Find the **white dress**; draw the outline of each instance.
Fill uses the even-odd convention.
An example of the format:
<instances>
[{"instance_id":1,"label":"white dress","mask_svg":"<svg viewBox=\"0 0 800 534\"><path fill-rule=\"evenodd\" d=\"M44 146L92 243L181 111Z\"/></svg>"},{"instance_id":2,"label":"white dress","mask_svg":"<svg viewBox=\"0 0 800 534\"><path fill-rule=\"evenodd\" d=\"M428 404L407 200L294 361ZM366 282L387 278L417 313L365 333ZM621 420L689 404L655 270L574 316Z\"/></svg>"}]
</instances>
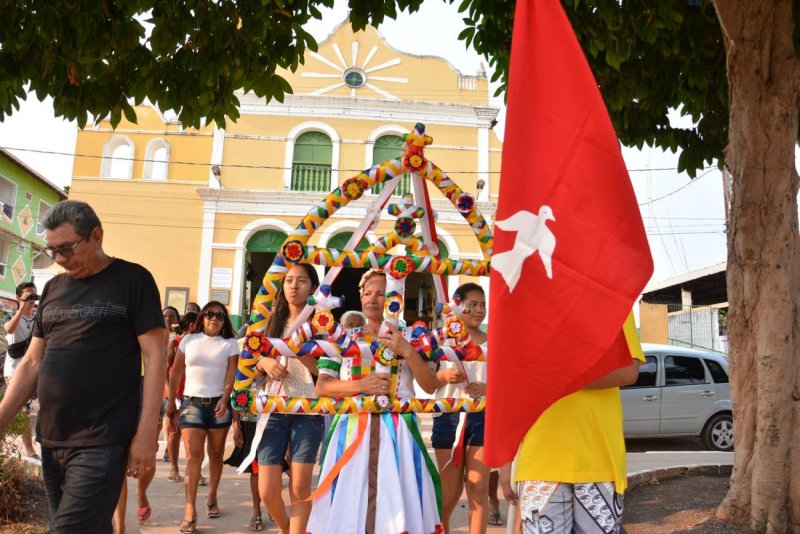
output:
<instances>
[{"instance_id":1,"label":"white dress","mask_svg":"<svg viewBox=\"0 0 800 534\"><path fill-rule=\"evenodd\" d=\"M348 534L365 532L369 507L370 438L373 424L380 424L377 460L371 461L377 472L374 511L374 531L387 534L430 534L443 532L440 518L441 502L440 480L436 466L427 453L416 414L398 414L384 413L379 415L361 414L336 415L324 444L320 480L321 485L349 446L358 440L359 423L366 424L366 429L352 457L342 468L329 490L314 501L307 532L311 534ZM361 357L336 359L324 357L320 359L320 373L343 380L354 380L366 366L374 371L374 364L371 360L363 362ZM413 377L406 369L404 361L400 360L398 365L392 368L393 390L398 398L414 398Z\"/></svg>"}]
</instances>

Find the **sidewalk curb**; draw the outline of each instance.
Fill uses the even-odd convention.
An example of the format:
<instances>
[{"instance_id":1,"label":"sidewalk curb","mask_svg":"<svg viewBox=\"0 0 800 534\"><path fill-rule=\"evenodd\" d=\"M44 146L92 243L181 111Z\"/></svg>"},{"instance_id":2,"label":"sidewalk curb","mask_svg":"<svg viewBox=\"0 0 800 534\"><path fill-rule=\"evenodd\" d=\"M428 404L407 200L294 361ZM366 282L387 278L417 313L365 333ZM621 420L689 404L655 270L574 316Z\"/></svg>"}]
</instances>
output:
<instances>
[{"instance_id":1,"label":"sidewalk curb","mask_svg":"<svg viewBox=\"0 0 800 534\"><path fill-rule=\"evenodd\" d=\"M731 475L733 466L729 464L717 464L715 465L693 465L681 467L673 467L639 471L631 474L627 477L628 485L627 491L639 486L657 484L661 481L667 479L685 476L696 476L707 475L714 476Z\"/></svg>"}]
</instances>

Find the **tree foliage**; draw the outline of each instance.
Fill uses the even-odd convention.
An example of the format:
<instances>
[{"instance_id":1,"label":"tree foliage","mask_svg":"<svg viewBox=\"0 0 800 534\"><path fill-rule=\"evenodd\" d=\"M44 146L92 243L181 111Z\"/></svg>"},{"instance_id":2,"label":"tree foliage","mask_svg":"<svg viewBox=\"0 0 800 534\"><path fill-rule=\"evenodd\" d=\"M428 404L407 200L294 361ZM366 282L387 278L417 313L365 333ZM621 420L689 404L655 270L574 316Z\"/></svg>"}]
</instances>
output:
<instances>
[{"instance_id":1,"label":"tree foliage","mask_svg":"<svg viewBox=\"0 0 800 534\"><path fill-rule=\"evenodd\" d=\"M0 119L18 109L30 90L41 100L52 95L56 114L84 126L89 122L108 118L115 127L123 116L135 123L134 105L147 99L164 112L173 110L185 127L197 127L213 121L222 126L239 117L237 91L251 91L260 97L281 101L293 89L276 71L278 67L295 71L303 60L306 49L316 50L317 42L303 27L310 19L321 19L320 6L332 7L334 0L183 0L176 3L152 0L21 0L0 5ZM416 10L423 0L350 0L351 20L355 29L369 24L378 25L387 17L395 18L399 10Z\"/></svg>"},{"instance_id":2,"label":"tree foliage","mask_svg":"<svg viewBox=\"0 0 800 534\"><path fill-rule=\"evenodd\" d=\"M616 131L624 145L641 148L644 144L674 151L682 149L677 169L693 175L714 159L722 162L728 136L728 91L725 53L720 26L713 5L708 0L659 0L651 2L634 2L614 0L562 0L603 95ZM493 80L502 82L497 93L503 93L507 79L514 0L462 0L460 8L465 14L466 29L460 34L467 44L488 57L494 71ZM677 109L694 120L693 127L672 127L667 117L671 109ZM793 7L796 21L800 12L800 2L794 0ZM794 39L796 48L800 45L800 31L795 27Z\"/></svg>"},{"instance_id":3,"label":"tree foliage","mask_svg":"<svg viewBox=\"0 0 800 534\"><path fill-rule=\"evenodd\" d=\"M21 0L0 6L0 119L14 111L30 90L40 99L52 95L56 113L81 125L107 118L116 126L123 117L136 121L132 105L148 100L164 111L174 111L183 125L191 128L212 121L222 125L239 117L237 91L250 91L263 98L281 100L293 89L276 71L279 67L294 71L302 61L306 49L316 50L317 42L302 28L307 21L321 17L318 7L332 5L334 0L190 0L163 3L155 0ZM598 82L621 140L627 146L653 145L670 150L682 149L678 168L693 174L715 158L721 160L727 137L727 84L721 31L712 5L706 0L659 0L647 3L613 0L563 0ZM486 57L503 92L508 68L514 0L459 0L466 27L459 38ZM423 0L349 0L350 18L355 30L370 24L377 26L403 10L416 11ZM695 119L693 128L677 128L669 125L668 110L677 108Z\"/></svg>"}]
</instances>

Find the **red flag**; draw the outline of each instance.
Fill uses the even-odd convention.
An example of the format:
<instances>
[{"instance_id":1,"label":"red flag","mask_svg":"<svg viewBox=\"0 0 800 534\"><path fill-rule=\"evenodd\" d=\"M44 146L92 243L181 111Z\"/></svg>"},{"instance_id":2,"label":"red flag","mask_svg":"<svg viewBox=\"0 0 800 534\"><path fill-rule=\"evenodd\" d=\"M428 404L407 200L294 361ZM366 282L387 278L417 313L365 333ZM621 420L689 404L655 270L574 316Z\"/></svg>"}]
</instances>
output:
<instances>
[{"instance_id":1,"label":"red flag","mask_svg":"<svg viewBox=\"0 0 800 534\"><path fill-rule=\"evenodd\" d=\"M634 302L652 274L653 265L640 213L616 136L595 81L570 24L558 0L519 0L516 6L508 91L508 103L491 277L487 409L485 462L498 467L513 458L523 437L544 410L555 401L615 369L630 364L631 358L621 328Z\"/></svg>"}]
</instances>

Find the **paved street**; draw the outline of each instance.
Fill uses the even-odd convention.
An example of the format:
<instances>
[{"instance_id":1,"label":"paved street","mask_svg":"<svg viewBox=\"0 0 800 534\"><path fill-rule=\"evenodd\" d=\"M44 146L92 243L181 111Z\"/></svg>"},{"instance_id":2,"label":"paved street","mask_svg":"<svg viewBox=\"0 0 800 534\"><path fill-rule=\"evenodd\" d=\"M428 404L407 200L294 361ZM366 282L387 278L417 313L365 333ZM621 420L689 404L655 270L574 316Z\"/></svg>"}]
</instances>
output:
<instances>
[{"instance_id":1,"label":"paved street","mask_svg":"<svg viewBox=\"0 0 800 534\"><path fill-rule=\"evenodd\" d=\"M697 438L676 438L672 439L640 439L627 441L628 453L628 475L658 469L707 465L728 465L733 463L733 453L706 451ZM129 478L129 493L127 513L127 533L176 534L183 515L184 494L182 482L172 482L168 480L169 464L158 460L156 476L147 493L153 510L152 519L140 527L136 521L135 481ZM208 519L203 515L206 492L205 486L199 488L197 505L201 514L198 521L198 533L248 533L247 524L251 515L251 501L247 477L236 474L233 469L225 466L219 491L219 503L223 514L217 519ZM454 533L467 534L467 498L463 495L452 521ZM277 532L275 525L267 521L266 511L262 511L265 521L265 532ZM426 438L430 435L430 422L423 417L423 433ZM488 532L494 534L506 532L505 527L489 527ZM501 510L504 521L507 517L507 506L501 497ZM287 480L284 476L284 499L288 502ZM163 441L158 454L159 460L163 454ZM228 453L233 448L229 438ZM183 457L179 463L183 474Z\"/></svg>"},{"instance_id":2,"label":"paved street","mask_svg":"<svg viewBox=\"0 0 800 534\"><path fill-rule=\"evenodd\" d=\"M628 469L629 474L651 469L683 466L729 464L733 462L733 454L705 451L697 439L671 439L667 440L629 440ZM208 519L201 514L198 521L198 533L246 533L251 511L249 488L247 478L236 474L232 469L225 467L219 492L222 515L217 519ZM141 527L141 532L157 534L166 533L174 534L181 522L184 498L183 484L168 481L168 464L158 461L156 477L148 493L153 510L151 521ZM467 533L467 499L463 496L452 520L454 533ZM127 516L128 532L140 531L136 521L135 483L131 481ZM198 508L202 514L206 488L199 487ZM489 527L488 532L498 534L505 531L505 527ZM267 521L264 532L277 532L275 525ZM507 507L501 498L501 509L504 521L507 517ZM423 427L427 435L430 431L430 425L424 422ZM288 500L288 493L284 487L284 499ZM159 459L163 453L163 448L159 453Z\"/></svg>"}]
</instances>

